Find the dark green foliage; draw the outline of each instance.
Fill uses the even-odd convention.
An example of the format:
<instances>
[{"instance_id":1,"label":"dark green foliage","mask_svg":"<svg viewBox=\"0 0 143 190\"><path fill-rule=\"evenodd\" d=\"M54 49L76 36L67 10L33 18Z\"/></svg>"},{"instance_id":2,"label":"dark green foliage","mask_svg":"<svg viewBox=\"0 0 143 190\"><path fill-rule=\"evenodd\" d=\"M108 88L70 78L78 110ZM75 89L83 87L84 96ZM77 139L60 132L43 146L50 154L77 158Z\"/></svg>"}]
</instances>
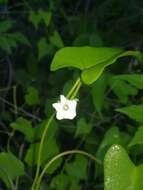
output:
<instances>
[{"instance_id":1,"label":"dark green foliage","mask_svg":"<svg viewBox=\"0 0 143 190\"><path fill-rule=\"evenodd\" d=\"M143 27L143 2L138 0L133 1L117 0L105 0L101 1L87 0L83 1L51 0L18 1L0 0L0 114L0 189L7 190L30 190L35 174L38 156L38 150L42 135L48 120L54 111L52 104L58 101L60 94L66 95L74 84L77 78L81 76L82 84L77 96L78 100L77 115L74 120L65 120L59 121L55 119L50 126L45 137L40 164L42 170L47 163L55 156L60 153L68 150L79 149L90 153L96 157L102 164L100 165L96 162L91 161L88 157L78 154L64 156L52 163L45 173L39 190L99 190L103 189L108 190L143 190L143 125L143 45L142 41Z\"/></svg>"}]
</instances>

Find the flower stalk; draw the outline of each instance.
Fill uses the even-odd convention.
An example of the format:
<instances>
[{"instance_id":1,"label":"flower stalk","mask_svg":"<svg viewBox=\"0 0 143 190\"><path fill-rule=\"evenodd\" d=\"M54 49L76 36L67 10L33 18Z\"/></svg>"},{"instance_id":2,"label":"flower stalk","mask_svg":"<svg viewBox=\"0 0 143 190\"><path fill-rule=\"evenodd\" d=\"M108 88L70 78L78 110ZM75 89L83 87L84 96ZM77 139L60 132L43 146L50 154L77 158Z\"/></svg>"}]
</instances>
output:
<instances>
[{"instance_id":1,"label":"flower stalk","mask_svg":"<svg viewBox=\"0 0 143 190\"><path fill-rule=\"evenodd\" d=\"M41 159L43 147L44 141L48 130L55 116L55 113L53 113L49 119L46 125L42 135L40 143L38 152L37 165L36 172L33 182L31 189L32 190L38 190L39 186L38 184L39 180L40 169L41 163ZM70 99L71 99L75 98L78 92L81 85L81 82L79 77L69 92L66 97Z\"/></svg>"},{"instance_id":2,"label":"flower stalk","mask_svg":"<svg viewBox=\"0 0 143 190\"><path fill-rule=\"evenodd\" d=\"M93 155L81 150L68 150L70 151L66 151L59 154L54 157L46 164L39 177L37 183L37 189L35 190L38 190L42 179L47 170L52 164L54 162L60 158L67 155L74 154L80 154L85 156L89 158L94 161L100 165L102 164L100 160L96 159Z\"/></svg>"}]
</instances>

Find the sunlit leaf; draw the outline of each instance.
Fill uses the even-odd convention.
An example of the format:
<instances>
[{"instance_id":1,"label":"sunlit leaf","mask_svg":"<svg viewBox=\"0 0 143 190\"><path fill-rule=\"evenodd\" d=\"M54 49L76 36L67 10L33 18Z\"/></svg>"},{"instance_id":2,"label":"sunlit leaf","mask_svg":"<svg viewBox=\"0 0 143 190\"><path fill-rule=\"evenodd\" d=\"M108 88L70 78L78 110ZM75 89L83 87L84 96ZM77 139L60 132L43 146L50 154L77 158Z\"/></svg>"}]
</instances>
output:
<instances>
[{"instance_id":1,"label":"sunlit leaf","mask_svg":"<svg viewBox=\"0 0 143 190\"><path fill-rule=\"evenodd\" d=\"M112 146L114 144L118 144L123 145L127 144L128 140L129 142L129 137L126 133L122 133L120 132L118 127L114 126L116 127L112 127L107 130L101 143L99 146L96 154L97 158L103 160L103 159L105 155L105 154L111 145Z\"/></svg>"},{"instance_id":2,"label":"sunlit leaf","mask_svg":"<svg viewBox=\"0 0 143 190\"><path fill-rule=\"evenodd\" d=\"M104 164L104 174L105 178L104 183L105 184L104 189L107 190L129 190L133 189L134 190L138 190L143 189L143 179L142 181L143 175L143 164L136 166L134 164L130 159L125 149L118 145L113 145L108 151L105 157Z\"/></svg>"},{"instance_id":3,"label":"sunlit leaf","mask_svg":"<svg viewBox=\"0 0 143 190\"><path fill-rule=\"evenodd\" d=\"M126 56L133 56L139 59L139 60L143 60L143 58L142 54L138 51L125 51L121 49L117 48L109 48L103 47L105 48L99 48L87 46L83 47L67 47L63 48L58 51L57 52L54 57L51 66L51 70L53 71L66 67L74 67L79 69L83 71L81 75L83 82L87 84L91 84L97 80L102 73L106 67L112 64L117 61L118 58Z\"/></svg>"},{"instance_id":4,"label":"sunlit leaf","mask_svg":"<svg viewBox=\"0 0 143 190\"><path fill-rule=\"evenodd\" d=\"M52 62L51 69L52 71L65 67L75 67L82 70L87 69L104 62L112 58L113 57L118 55L122 53L123 51L122 49L114 48L98 48L86 46L84 47L67 47L63 48L56 52L56 53Z\"/></svg>"}]
</instances>

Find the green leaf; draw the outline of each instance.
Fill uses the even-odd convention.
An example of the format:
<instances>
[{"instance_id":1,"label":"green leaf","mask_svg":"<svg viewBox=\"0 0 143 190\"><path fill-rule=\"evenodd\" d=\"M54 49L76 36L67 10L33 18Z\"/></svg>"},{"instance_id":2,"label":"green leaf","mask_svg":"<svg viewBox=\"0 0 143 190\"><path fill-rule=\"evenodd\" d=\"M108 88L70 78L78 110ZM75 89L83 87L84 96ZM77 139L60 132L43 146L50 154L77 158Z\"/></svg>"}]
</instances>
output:
<instances>
[{"instance_id":1,"label":"green leaf","mask_svg":"<svg viewBox=\"0 0 143 190\"><path fill-rule=\"evenodd\" d=\"M6 4L8 1L9 0L0 0L0 5L2 5L2 6Z\"/></svg>"},{"instance_id":2,"label":"green leaf","mask_svg":"<svg viewBox=\"0 0 143 190\"><path fill-rule=\"evenodd\" d=\"M141 123L143 123L143 105L141 104L139 105L132 105L130 106L117 109L115 110L126 115L132 119L133 119Z\"/></svg>"},{"instance_id":3,"label":"green leaf","mask_svg":"<svg viewBox=\"0 0 143 190\"><path fill-rule=\"evenodd\" d=\"M9 34L6 36L6 40L8 45L11 50L13 49L11 48L16 48L17 44L17 43L16 39L11 35L13 34Z\"/></svg>"},{"instance_id":4,"label":"green leaf","mask_svg":"<svg viewBox=\"0 0 143 190\"><path fill-rule=\"evenodd\" d=\"M125 133L121 133L118 128L119 127L112 127L110 128L109 128L105 134L103 139L97 151L96 156L98 159L103 160L103 159L105 155L105 154L111 145L112 146L113 144L117 144L124 145L128 142L129 138L129 136Z\"/></svg>"},{"instance_id":5,"label":"green leaf","mask_svg":"<svg viewBox=\"0 0 143 190\"><path fill-rule=\"evenodd\" d=\"M38 124L34 129L35 129L35 138L34 136L35 140L37 140L41 139L41 137L46 126L47 122L47 120L43 120L39 123ZM55 135L57 135L59 128L58 129L57 124L55 120L53 120L53 122L51 124L50 129L49 127L48 132L46 136L46 139L53 138L55 138ZM48 115L49 118L51 115Z\"/></svg>"},{"instance_id":6,"label":"green leaf","mask_svg":"<svg viewBox=\"0 0 143 190\"><path fill-rule=\"evenodd\" d=\"M85 34L87 33L77 35L74 41L73 42L73 46L83 46L88 45L98 47L103 47L103 42L101 38L97 32L96 34L94 30L94 33L89 35Z\"/></svg>"},{"instance_id":7,"label":"green leaf","mask_svg":"<svg viewBox=\"0 0 143 190\"><path fill-rule=\"evenodd\" d=\"M22 162L18 159L11 153L9 153L1 152L0 155L0 177L5 183L9 188L11 181L15 179L16 177L20 177L20 176L24 175L24 166Z\"/></svg>"},{"instance_id":8,"label":"green leaf","mask_svg":"<svg viewBox=\"0 0 143 190\"><path fill-rule=\"evenodd\" d=\"M63 40L62 39L58 31L54 31L53 35L51 36L50 37L50 43L54 45L55 47L59 48L63 48L64 46Z\"/></svg>"},{"instance_id":9,"label":"green leaf","mask_svg":"<svg viewBox=\"0 0 143 190\"><path fill-rule=\"evenodd\" d=\"M51 51L51 47L47 42L46 37L45 39L44 37L40 39L38 43L38 59L40 60L44 57L49 54L49 51Z\"/></svg>"},{"instance_id":10,"label":"green leaf","mask_svg":"<svg viewBox=\"0 0 143 190\"><path fill-rule=\"evenodd\" d=\"M10 54L11 52L11 47L9 43L8 42L8 38L3 36L0 36L0 48L6 51L8 51L6 52Z\"/></svg>"},{"instance_id":11,"label":"green leaf","mask_svg":"<svg viewBox=\"0 0 143 190\"><path fill-rule=\"evenodd\" d=\"M99 64L87 69L83 70L83 71L81 75L82 79L84 83L89 85L96 81L100 76L104 70L104 68L110 64L111 64L110 62L108 63L107 62Z\"/></svg>"},{"instance_id":12,"label":"green leaf","mask_svg":"<svg viewBox=\"0 0 143 190\"><path fill-rule=\"evenodd\" d=\"M88 124L84 118L80 118L77 123L77 127L75 135L76 137L80 137L84 135L87 135L91 132L92 126L89 122Z\"/></svg>"},{"instance_id":13,"label":"green leaf","mask_svg":"<svg viewBox=\"0 0 143 190\"><path fill-rule=\"evenodd\" d=\"M136 57L140 60L143 60L143 57L141 53L137 51L123 51L122 49L116 48L99 48L86 46L84 47L67 47L63 48L58 51L57 52L54 57L51 66L51 70L54 71L61 68L68 67L74 67L79 69L83 71L81 75L83 82L87 84L91 84L97 80L102 73L105 68L109 65L113 64L118 58L131 55Z\"/></svg>"},{"instance_id":14,"label":"green leaf","mask_svg":"<svg viewBox=\"0 0 143 190\"><path fill-rule=\"evenodd\" d=\"M19 42L28 46L30 46L30 43L26 36L20 32L17 32L7 35L17 42Z\"/></svg>"},{"instance_id":15,"label":"green leaf","mask_svg":"<svg viewBox=\"0 0 143 190\"><path fill-rule=\"evenodd\" d=\"M86 47L66 47L59 50L55 55L51 65L51 70L54 71L61 68L68 67L75 67L82 70L87 69L104 62L112 58L113 57L118 55L122 53L123 51L122 49L114 48L99 48L84 46Z\"/></svg>"},{"instance_id":16,"label":"green leaf","mask_svg":"<svg viewBox=\"0 0 143 190\"><path fill-rule=\"evenodd\" d=\"M29 21L33 24L36 29L38 29L38 26L41 21L41 17L40 16L37 12L31 11L30 12L29 17Z\"/></svg>"},{"instance_id":17,"label":"green leaf","mask_svg":"<svg viewBox=\"0 0 143 190\"><path fill-rule=\"evenodd\" d=\"M43 166L45 163L46 162L54 156L59 153L59 149L58 144L57 144L55 135L58 133L58 128L56 123L55 120L54 120L51 125L46 136L43 149L42 152L42 157L41 162ZM24 159L27 164L31 167L35 166L37 162L38 154L39 145L39 140L40 140L44 130L47 123L47 119L45 122L44 120L34 128L34 141L38 143L32 143L28 148ZM49 168L47 172L47 173L51 173L58 168L61 162L61 161L59 158L58 161L53 163Z\"/></svg>"},{"instance_id":18,"label":"green leaf","mask_svg":"<svg viewBox=\"0 0 143 190\"><path fill-rule=\"evenodd\" d=\"M111 77L109 82L112 90L120 100L122 104L123 103L127 103L129 96L133 96L137 94L137 92L138 92L136 88L125 82L121 80L114 78L116 77Z\"/></svg>"},{"instance_id":19,"label":"green leaf","mask_svg":"<svg viewBox=\"0 0 143 190\"><path fill-rule=\"evenodd\" d=\"M133 85L134 86L139 89L143 89L143 74L121 74L123 75L118 75L113 78L115 78L126 81Z\"/></svg>"},{"instance_id":20,"label":"green leaf","mask_svg":"<svg viewBox=\"0 0 143 190\"><path fill-rule=\"evenodd\" d=\"M0 21L0 33L2 33L6 32L12 28L12 26L13 22L10 20L6 20L4 21Z\"/></svg>"},{"instance_id":21,"label":"green leaf","mask_svg":"<svg viewBox=\"0 0 143 190\"><path fill-rule=\"evenodd\" d=\"M89 35L89 44L92 46L99 47L103 47L103 42L101 37L98 32L96 33L92 33L94 34Z\"/></svg>"},{"instance_id":22,"label":"green leaf","mask_svg":"<svg viewBox=\"0 0 143 190\"><path fill-rule=\"evenodd\" d=\"M69 183L69 179L67 175L66 176L63 172L61 173L52 179L52 181L50 185L52 189L65 190L68 188Z\"/></svg>"},{"instance_id":23,"label":"green leaf","mask_svg":"<svg viewBox=\"0 0 143 190\"><path fill-rule=\"evenodd\" d=\"M91 87L91 93L93 101L95 108L96 109L98 113L102 113L101 112L103 108L105 99L105 92L107 85L107 77L106 75L102 75Z\"/></svg>"},{"instance_id":24,"label":"green leaf","mask_svg":"<svg viewBox=\"0 0 143 190\"><path fill-rule=\"evenodd\" d=\"M44 22L47 27L49 26L51 20L52 14L50 11L47 11L39 10L38 13L40 17Z\"/></svg>"},{"instance_id":25,"label":"green leaf","mask_svg":"<svg viewBox=\"0 0 143 190\"><path fill-rule=\"evenodd\" d=\"M4 51L5 49L10 55L12 48L15 48L16 47L18 42L25 44L29 46L30 46L30 44L28 40L23 34L19 32L15 32L15 33L6 34L4 37L3 34L0 38L0 49L1 47Z\"/></svg>"},{"instance_id":26,"label":"green leaf","mask_svg":"<svg viewBox=\"0 0 143 190\"><path fill-rule=\"evenodd\" d=\"M33 24L36 29L38 29L39 24L43 21L44 21L45 25L48 27L50 23L52 15L53 14L49 11L45 11L40 9L37 11L39 12L31 11L29 17L29 21Z\"/></svg>"},{"instance_id":27,"label":"green leaf","mask_svg":"<svg viewBox=\"0 0 143 190\"><path fill-rule=\"evenodd\" d=\"M77 183L73 182L70 186L69 190L81 190L80 184L79 186Z\"/></svg>"},{"instance_id":28,"label":"green leaf","mask_svg":"<svg viewBox=\"0 0 143 190\"><path fill-rule=\"evenodd\" d=\"M32 87L28 87L27 92L27 94L25 96L25 100L27 104L33 106L31 105L35 105L38 104L40 100L39 99L39 95L37 89L31 86Z\"/></svg>"},{"instance_id":29,"label":"green leaf","mask_svg":"<svg viewBox=\"0 0 143 190\"><path fill-rule=\"evenodd\" d=\"M104 182L105 184L104 189L107 190L129 190L133 189L134 190L138 190L143 189L143 179L142 181L143 175L143 164L139 165L141 166L136 166L133 164L125 150L119 145L113 145L108 151L105 157L104 164L104 174L105 178Z\"/></svg>"},{"instance_id":30,"label":"green leaf","mask_svg":"<svg viewBox=\"0 0 143 190\"><path fill-rule=\"evenodd\" d=\"M134 136L130 142L128 146L130 147L136 145L140 145L141 144L142 146L143 142L143 126L142 126L138 128Z\"/></svg>"},{"instance_id":31,"label":"green leaf","mask_svg":"<svg viewBox=\"0 0 143 190\"><path fill-rule=\"evenodd\" d=\"M16 130L19 131L24 134L27 140L27 141L32 142L34 138L34 128L32 128L31 122L21 117L19 118L14 122L10 124L11 127Z\"/></svg>"},{"instance_id":32,"label":"green leaf","mask_svg":"<svg viewBox=\"0 0 143 190\"><path fill-rule=\"evenodd\" d=\"M51 164L47 170L48 175L49 174L51 174L56 171L54 170L57 170L59 166L60 167L61 164L63 160L64 159L60 158L59 159L55 161Z\"/></svg>"},{"instance_id":33,"label":"green leaf","mask_svg":"<svg viewBox=\"0 0 143 190\"><path fill-rule=\"evenodd\" d=\"M80 155L76 155L75 160L71 162L65 164L64 170L65 170L68 175L71 179L71 181L76 180L76 181L78 180L85 179L87 174L86 170L87 168L87 163L88 163L86 158L84 156Z\"/></svg>"},{"instance_id":34,"label":"green leaf","mask_svg":"<svg viewBox=\"0 0 143 190\"><path fill-rule=\"evenodd\" d=\"M88 36L85 34L80 34L78 35L77 35L73 42L73 46L82 46L89 45L90 44L89 40L89 36Z\"/></svg>"},{"instance_id":35,"label":"green leaf","mask_svg":"<svg viewBox=\"0 0 143 190\"><path fill-rule=\"evenodd\" d=\"M89 85L96 81L100 76L103 72L106 67L112 64L118 60L116 59L126 56L132 56L130 55L134 56L140 60L143 60L142 55L141 56L140 52L136 51L127 51L125 52L121 52L121 53L117 55L117 54L113 56L108 60L108 59L103 62L100 63L87 69L83 70L81 76L84 82L85 83ZM104 54L104 51L103 52ZM114 51L113 52L114 54Z\"/></svg>"},{"instance_id":36,"label":"green leaf","mask_svg":"<svg viewBox=\"0 0 143 190\"><path fill-rule=\"evenodd\" d=\"M59 148L56 142L56 139L52 137L53 138L48 138L45 140L42 152L41 166L42 165L46 162L48 161L48 159L52 158L54 156L59 153ZM40 143L34 143L33 145L32 143L27 151L25 158L25 162L31 167L35 165L36 165L38 156L39 144ZM57 166L58 168L58 165Z\"/></svg>"},{"instance_id":37,"label":"green leaf","mask_svg":"<svg viewBox=\"0 0 143 190\"><path fill-rule=\"evenodd\" d=\"M16 72L15 77L19 84L23 87L28 87L31 83L31 77L29 73L24 69L17 69Z\"/></svg>"}]
</instances>

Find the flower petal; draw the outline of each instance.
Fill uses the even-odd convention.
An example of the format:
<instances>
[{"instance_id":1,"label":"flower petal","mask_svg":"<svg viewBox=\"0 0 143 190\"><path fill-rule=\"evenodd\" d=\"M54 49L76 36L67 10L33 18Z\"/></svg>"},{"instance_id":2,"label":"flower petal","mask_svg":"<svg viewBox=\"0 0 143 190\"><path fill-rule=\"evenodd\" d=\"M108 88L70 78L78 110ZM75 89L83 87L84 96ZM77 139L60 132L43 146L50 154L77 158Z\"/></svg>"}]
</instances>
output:
<instances>
[{"instance_id":1,"label":"flower petal","mask_svg":"<svg viewBox=\"0 0 143 190\"><path fill-rule=\"evenodd\" d=\"M53 108L54 107L56 111L56 117L58 120L65 119L72 119L76 116L76 112L77 100L71 100L67 99L64 95L60 95L60 102L52 104ZM69 109L64 109L64 106L67 106L68 108Z\"/></svg>"},{"instance_id":2,"label":"flower petal","mask_svg":"<svg viewBox=\"0 0 143 190\"><path fill-rule=\"evenodd\" d=\"M68 105L70 109L71 110L75 110L77 105L77 100L68 100Z\"/></svg>"},{"instance_id":3,"label":"flower petal","mask_svg":"<svg viewBox=\"0 0 143 190\"><path fill-rule=\"evenodd\" d=\"M61 108L61 104L59 103L53 103L52 105L56 110L57 111Z\"/></svg>"},{"instance_id":4,"label":"flower petal","mask_svg":"<svg viewBox=\"0 0 143 190\"><path fill-rule=\"evenodd\" d=\"M60 120L64 119L64 115L62 111L57 111L56 116L57 119Z\"/></svg>"},{"instance_id":5,"label":"flower petal","mask_svg":"<svg viewBox=\"0 0 143 190\"><path fill-rule=\"evenodd\" d=\"M60 100L61 104L65 104L67 102L67 98L63 95L60 95Z\"/></svg>"},{"instance_id":6,"label":"flower petal","mask_svg":"<svg viewBox=\"0 0 143 190\"><path fill-rule=\"evenodd\" d=\"M76 116L76 110L71 110L73 111L69 111L65 114L64 118L67 119L74 119Z\"/></svg>"}]
</instances>

